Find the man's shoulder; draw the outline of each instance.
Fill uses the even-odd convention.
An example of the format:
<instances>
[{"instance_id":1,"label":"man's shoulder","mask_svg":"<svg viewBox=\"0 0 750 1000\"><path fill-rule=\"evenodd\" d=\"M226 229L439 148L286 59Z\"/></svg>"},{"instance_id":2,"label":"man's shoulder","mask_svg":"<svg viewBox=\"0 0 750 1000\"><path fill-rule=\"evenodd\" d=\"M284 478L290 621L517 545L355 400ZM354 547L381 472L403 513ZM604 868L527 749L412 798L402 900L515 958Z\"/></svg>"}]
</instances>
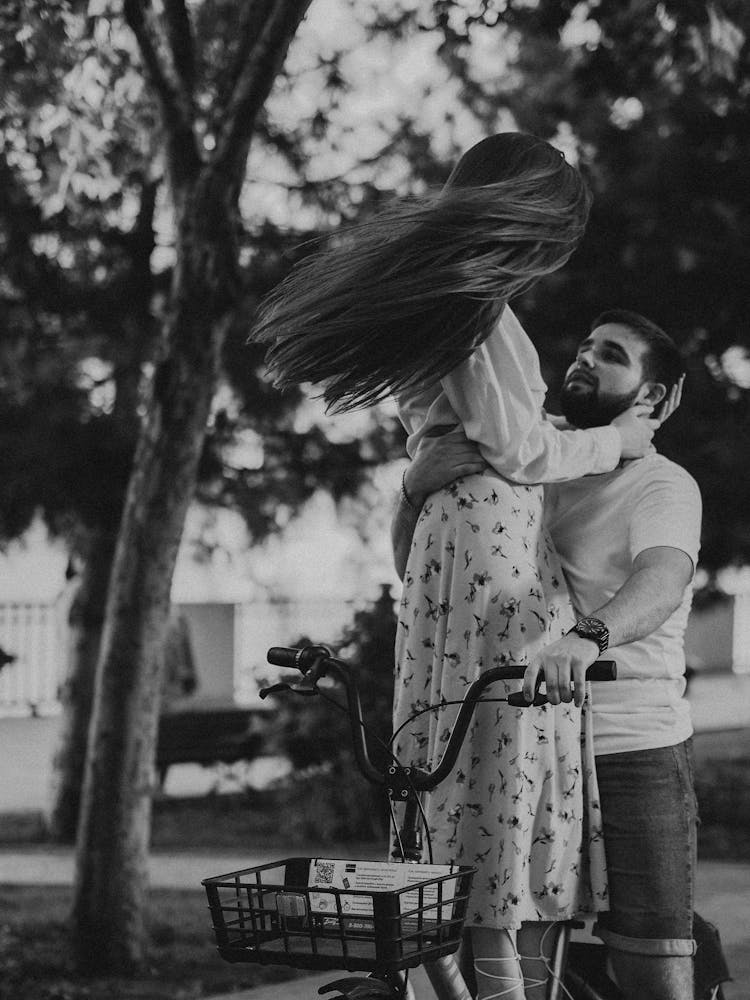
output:
<instances>
[{"instance_id":1,"label":"man's shoulder","mask_svg":"<svg viewBox=\"0 0 750 1000\"><path fill-rule=\"evenodd\" d=\"M646 480L672 480L698 489L698 484L692 475L682 466L658 452L654 451L644 457L629 464L630 469L634 477Z\"/></svg>"},{"instance_id":2,"label":"man's shoulder","mask_svg":"<svg viewBox=\"0 0 750 1000\"><path fill-rule=\"evenodd\" d=\"M628 471L631 482L631 489L640 494L644 494L668 491L673 494L678 494L685 499L693 499L696 504L701 504L701 496L698 484L692 475L682 466L658 452L653 452L643 458L631 463Z\"/></svg>"},{"instance_id":3,"label":"man's shoulder","mask_svg":"<svg viewBox=\"0 0 750 1000\"><path fill-rule=\"evenodd\" d=\"M567 510L574 504L580 503L599 504L607 498L607 503L618 498L623 502L637 504L651 497L658 498L679 497L700 508L701 498L699 487L692 475L680 465L654 450L644 457L626 462L613 471L545 485L545 496L550 512Z\"/></svg>"}]
</instances>

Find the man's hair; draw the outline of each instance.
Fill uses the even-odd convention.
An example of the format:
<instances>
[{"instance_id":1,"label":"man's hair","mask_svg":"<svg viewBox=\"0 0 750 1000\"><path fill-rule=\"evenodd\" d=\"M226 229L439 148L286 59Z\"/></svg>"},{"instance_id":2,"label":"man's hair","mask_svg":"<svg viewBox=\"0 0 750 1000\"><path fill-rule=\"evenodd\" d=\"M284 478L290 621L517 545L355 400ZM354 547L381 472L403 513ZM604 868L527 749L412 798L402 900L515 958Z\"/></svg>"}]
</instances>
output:
<instances>
[{"instance_id":1,"label":"man's hair","mask_svg":"<svg viewBox=\"0 0 750 1000\"><path fill-rule=\"evenodd\" d=\"M652 321L638 313L622 309L612 309L602 313L593 320L590 328L592 332L598 327L608 323L622 325L634 333L645 347L643 358L644 375L648 379L664 384L668 392L676 384L685 369L677 346L670 336Z\"/></svg>"}]
</instances>

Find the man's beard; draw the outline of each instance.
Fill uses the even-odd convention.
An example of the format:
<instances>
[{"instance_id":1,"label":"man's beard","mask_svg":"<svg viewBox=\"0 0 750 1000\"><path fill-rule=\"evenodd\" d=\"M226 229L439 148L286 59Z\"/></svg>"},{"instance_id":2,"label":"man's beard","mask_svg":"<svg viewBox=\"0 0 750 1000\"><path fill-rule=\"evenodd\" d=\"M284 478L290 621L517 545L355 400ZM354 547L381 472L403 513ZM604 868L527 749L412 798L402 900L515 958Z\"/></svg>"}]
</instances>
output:
<instances>
[{"instance_id":1,"label":"man's beard","mask_svg":"<svg viewBox=\"0 0 750 1000\"><path fill-rule=\"evenodd\" d=\"M600 397L597 386L592 385L584 392L563 387L560 398L560 406L565 417L570 424L582 429L606 425L632 405L639 392L637 388L628 393Z\"/></svg>"}]
</instances>

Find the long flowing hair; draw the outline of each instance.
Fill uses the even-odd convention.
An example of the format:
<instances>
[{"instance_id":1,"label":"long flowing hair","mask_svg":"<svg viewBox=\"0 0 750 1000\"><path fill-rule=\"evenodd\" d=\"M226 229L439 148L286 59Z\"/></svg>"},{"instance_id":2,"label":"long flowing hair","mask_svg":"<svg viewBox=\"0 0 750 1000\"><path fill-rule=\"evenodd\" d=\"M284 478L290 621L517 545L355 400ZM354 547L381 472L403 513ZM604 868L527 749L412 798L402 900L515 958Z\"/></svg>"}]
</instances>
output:
<instances>
[{"instance_id":1,"label":"long flowing hair","mask_svg":"<svg viewBox=\"0 0 750 1000\"><path fill-rule=\"evenodd\" d=\"M328 409L345 410L371 405L389 394L443 377L489 335L509 299L566 263L584 232L591 198L579 172L548 142L520 133L501 133L486 138L463 154L440 194L402 201L350 229L331 244L301 261L263 302L250 340L268 344L266 362L279 388L304 382L321 384Z\"/></svg>"}]
</instances>

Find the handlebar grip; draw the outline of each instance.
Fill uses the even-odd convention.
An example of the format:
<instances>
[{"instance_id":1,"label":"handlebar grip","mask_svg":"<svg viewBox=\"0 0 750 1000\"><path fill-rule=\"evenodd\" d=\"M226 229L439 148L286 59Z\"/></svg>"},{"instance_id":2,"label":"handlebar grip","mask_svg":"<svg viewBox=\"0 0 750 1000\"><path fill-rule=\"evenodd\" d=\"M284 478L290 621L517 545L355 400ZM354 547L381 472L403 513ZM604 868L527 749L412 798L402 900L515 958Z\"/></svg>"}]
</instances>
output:
<instances>
[{"instance_id":1,"label":"handlebar grip","mask_svg":"<svg viewBox=\"0 0 750 1000\"><path fill-rule=\"evenodd\" d=\"M303 650L287 647L271 647L267 653L267 661L271 664L283 667L297 667L296 658Z\"/></svg>"},{"instance_id":2,"label":"handlebar grip","mask_svg":"<svg viewBox=\"0 0 750 1000\"><path fill-rule=\"evenodd\" d=\"M588 669L586 674L587 680L598 681L612 681L617 679L617 666L615 660L596 660Z\"/></svg>"},{"instance_id":3,"label":"handlebar grip","mask_svg":"<svg viewBox=\"0 0 750 1000\"><path fill-rule=\"evenodd\" d=\"M300 648L286 647L271 647L267 653L267 662L277 666L299 669L302 673L306 673L320 657L331 657L331 652L327 647L320 645L313 645Z\"/></svg>"}]
</instances>

